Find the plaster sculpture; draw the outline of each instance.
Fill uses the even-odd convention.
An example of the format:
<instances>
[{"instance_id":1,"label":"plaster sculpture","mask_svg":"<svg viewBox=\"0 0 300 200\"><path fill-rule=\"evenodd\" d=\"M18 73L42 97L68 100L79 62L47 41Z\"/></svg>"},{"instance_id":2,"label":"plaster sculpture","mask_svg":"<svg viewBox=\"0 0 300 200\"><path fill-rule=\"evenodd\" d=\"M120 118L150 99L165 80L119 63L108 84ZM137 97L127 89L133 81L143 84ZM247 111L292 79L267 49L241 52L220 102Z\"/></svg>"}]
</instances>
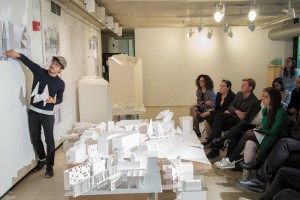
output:
<instances>
[{"instance_id":1,"label":"plaster sculpture","mask_svg":"<svg viewBox=\"0 0 300 200\"><path fill-rule=\"evenodd\" d=\"M182 130L183 134L189 134L193 133L193 120L191 116L187 116L185 117L181 117L179 118L180 124L180 126Z\"/></svg>"},{"instance_id":2,"label":"plaster sculpture","mask_svg":"<svg viewBox=\"0 0 300 200\"><path fill-rule=\"evenodd\" d=\"M67 158L67 162L71 164L80 163L84 162L87 158L86 150L86 146L85 143L80 143L71 148L66 152Z\"/></svg>"}]
</instances>

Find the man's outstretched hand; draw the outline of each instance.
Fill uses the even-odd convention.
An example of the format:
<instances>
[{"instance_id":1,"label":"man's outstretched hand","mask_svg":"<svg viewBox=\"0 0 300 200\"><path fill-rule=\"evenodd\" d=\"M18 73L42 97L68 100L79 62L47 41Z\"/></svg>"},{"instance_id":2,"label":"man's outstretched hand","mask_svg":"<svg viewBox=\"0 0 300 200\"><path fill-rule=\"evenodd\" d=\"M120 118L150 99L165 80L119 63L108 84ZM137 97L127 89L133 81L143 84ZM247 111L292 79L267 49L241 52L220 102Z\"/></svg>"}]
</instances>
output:
<instances>
[{"instance_id":1,"label":"man's outstretched hand","mask_svg":"<svg viewBox=\"0 0 300 200\"><path fill-rule=\"evenodd\" d=\"M5 52L5 54L7 57L14 58L19 58L20 57L20 53L17 52L13 50L9 50Z\"/></svg>"}]
</instances>

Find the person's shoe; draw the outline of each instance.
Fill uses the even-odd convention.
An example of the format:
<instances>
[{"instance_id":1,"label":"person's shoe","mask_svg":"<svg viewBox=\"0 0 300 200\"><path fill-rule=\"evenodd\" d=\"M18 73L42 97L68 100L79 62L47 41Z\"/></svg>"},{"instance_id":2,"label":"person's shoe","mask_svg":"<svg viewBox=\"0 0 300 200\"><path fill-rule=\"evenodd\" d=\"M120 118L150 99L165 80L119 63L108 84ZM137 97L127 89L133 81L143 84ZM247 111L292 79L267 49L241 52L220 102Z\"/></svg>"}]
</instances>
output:
<instances>
[{"instance_id":1,"label":"person's shoe","mask_svg":"<svg viewBox=\"0 0 300 200\"><path fill-rule=\"evenodd\" d=\"M208 159L209 158L214 158L219 156L219 150L217 149L213 149L206 155Z\"/></svg>"},{"instance_id":2,"label":"person's shoe","mask_svg":"<svg viewBox=\"0 0 300 200\"><path fill-rule=\"evenodd\" d=\"M220 169L231 169L235 168L235 161L231 162L230 162L228 157L227 157L225 158L224 158L220 161L219 162L215 162L216 167Z\"/></svg>"},{"instance_id":3,"label":"person's shoe","mask_svg":"<svg viewBox=\"0 0 300 200\"><path fill-rule=\"evenodd\" d=\"M258 164L256 160L252 161L254 162L247 163L241 162L240 165L243 169L249 169L247 170L257 169L258 168Z\"/></svg>"},{"instance_id":4,"label":"person's shoe","mask_svg":"<svg viewBox=\"0 0 300 200\"><path fill-rule=\"evenodd\" d=\"M206 142L202 142L202 144L204 147L205 148L209 148L207 146L211 143L212 137L208 138L204 138L206 139Z\"/></svg>"},{"instance_id":5,"label":"person's shoe","mask_svg":"<svg viewBox=\"0 0 300 200\"><path fill-rule=\"evenodd\" d=\"M261 193L265 191L266 189L266 184L258 179L259 178L254 178L250 180L245 180L245 181L238 179L236 181L237 184L242 187L248 190L253 192L257 192Z\"/></svg>"},{"instance_id":6,"label":"person's shoe","mask_svg":"<svg viewBox=\"0 0 300 200\"><path fill-rule=\"evenodd\" d=\"M227 138L226 138L223 136L222 136L218 138L213 140L213 142L212 140L213 145L218 146L223 144Z\"/></svg>"},{"instance_id":7,"label":"person's shoe","mask_svg":"<svg viewBox=\"0 0 300 200\"><path fill-rule=\"evenodd\" d=\"M47 167L46 169L45 178L51 178L54 174L53 167Z\"/></svg>"},{"instance_id":8,"label":"person's shoe","mask_svg":"<svg viewBox=\"0 0 300 200\"><path fill-rule=\"evenodd\" d=\"M38 163L36 167L31 171L35 172L40 171L42 168L43 170L44 165L45 167L46 161L38 161Z\"/></svg>"}]
</instances>

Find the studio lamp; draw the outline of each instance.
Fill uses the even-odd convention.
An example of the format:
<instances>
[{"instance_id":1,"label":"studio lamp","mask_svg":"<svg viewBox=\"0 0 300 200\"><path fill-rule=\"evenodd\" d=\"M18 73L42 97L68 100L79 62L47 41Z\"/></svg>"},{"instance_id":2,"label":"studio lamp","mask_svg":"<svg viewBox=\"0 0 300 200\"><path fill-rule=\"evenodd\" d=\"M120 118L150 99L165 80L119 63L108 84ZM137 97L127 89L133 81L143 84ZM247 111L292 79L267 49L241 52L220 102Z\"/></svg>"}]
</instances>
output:
<instances>
[{"instance_id":1,"label":"studio lamp","mask_svg":"<svg viewBox=\"0 0 300 200\"><path fill-rule=\"evenodd\" d=\"M198 27L198 32L200 33L202 30L204 26L202 23L201 26Z\"/></svg>"},{"instance_id":2,"label":"studio lamp","mask_svg":"<svg viewBox=\"0 0 300 200\"><path fill-rule=\"evenodd\" d=\"M229 28L229 26L227 22L223 27L223 32L226 33L227 33L227 32Z\"/></svg>"},{"instance_id":3,"label":"studio lamp","mask_svg":"<svg viewBox=\"0 0 300 200\"><path fill-rule=\"evenodd\" d=\"M253 32L255 30L255 26L253 22L251 22L248 24L248 28Z\"/></svg>"},{"instance_id":4,"label":"studio lamp","mask_svg":"<svg viewBox=\"0 0 300 200\"><path fill-rule=\"evenodd\" d=\"M289 0L288 4L288 8L287 13L288 17L295 18L295 9L293 8L291 8L291 1Z\"/></svg>"},{"instance_id":5,"label":"studio lamp","mask_svg":"<svg viewBox=\"0 0 300 200\"><path fill-rule=\"evenodd\" d=\"M212 35L213 35L213 31L211 27L209 28L208 29L207 38L210 39L211 39Z\"/></svg>"},{"instance_id":6,"label":"studio lamp","mask_svg":"<svg viewBox=\"0 0 300 200\"><path fill-rule=\"evenodd\" d=\"M187 38L191 38L194 32L193 31L191 27L190 26L189 32L187 34Z\"/></svg>"},{"instance_id":7,"label":"studio lamp","mask_svg":"<svg viewBox=\"0 0 300 200\"><path fill-rule=\"evenodd\" d=\"M254 21L255 20L257 15L257 11L255 3L253 3L253 5L252 3L248 14L248 18L250 21Z\"/></svg>"},{"instance_id":8,"label":"studio lamp","mask_svg":"<svg viewBox=\"0 0 300 200\"><path fill-rule=\"evenodd\" d=\"M219 3L221 4L217 4L216 7L216 11L214 15L214 17L215 21L219 23L222 19L224 17L225 11L225 4Z\"/></svg>"},{"instance_id":9,"label":"studio lamp","mask_svg":"<svg viewBox=\"0 0 300 200\"><path fill-rule=\"evenodd\" d=\"M227 34L231 39L233 36L232 29L230 27L227 32Z\"/></svg>"}]
</instances>

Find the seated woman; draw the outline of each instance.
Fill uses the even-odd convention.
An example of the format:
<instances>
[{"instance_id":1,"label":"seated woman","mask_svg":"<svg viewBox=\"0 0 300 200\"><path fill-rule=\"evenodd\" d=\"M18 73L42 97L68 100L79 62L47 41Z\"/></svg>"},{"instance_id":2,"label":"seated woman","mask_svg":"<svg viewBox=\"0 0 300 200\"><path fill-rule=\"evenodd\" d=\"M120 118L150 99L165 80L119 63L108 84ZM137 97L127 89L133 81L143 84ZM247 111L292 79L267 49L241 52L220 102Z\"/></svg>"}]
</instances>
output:
<instances>
[{"instance_id":1,"label":"seated woman","mask_svg":"<svg viewBox=\"0 0 300 200\"><path fill-rule=\"evenodd\" d=\"M196 93L197 99L197 103L193 106L192 106L190 110L190 114L193 118L193 127L198 137L201 137L201 135L199 127L199 123L203 121L205 119L201 117L201 113L203 113L209 110L209 109L213 109L215 105L215 94L213 90L213 82L209 76L207 75L202 74L197 77L197 78L195 83L198 89L197 89Z\"/></svg>"},{"instance_id":2,"label":"seated woman","mask_svg":"<svg viewBox=\"0 0 300 200\"><path fill-rule=\"evenodd\" d=\"M281 101L283 108L287 109L289 103L291 98L291 92L285 89L282 79L282 78L278 77L280 78L276 78L273 80L272 87L273 88L278 89L276 90L280 91L281 95Z\"/></svg>"},{"instance_id":3,"label":"seated woman","mask_svg":"<svg viewBox=\"0 0 300 200\"><path fill-rule=\"evenodd\" d=\"M216 166L221 169L230 168L235 168L235 161L239 158L239 154L244 150L244 162L251 162L255 157L256 153L253 149L258 146L260 151L263 152L266 148L269 142L274 138L281 134L285 134L284 130L287 126L289 122L288 116L286 111L281 105L281 95L279 91L273 88L268 90L264 94L262 99L263 103L266 107L262 111L263 116L261 125L258 129L254 129L250 131L245 132L239 141L233 153L228 157L222 159L222 160L215 163ZM242 180L248 179L248 171L244 169L243 176Z\"/></svg>"},{"instance_id":4,"label":"seated woman","mask_svg":"<svg viewBox=\"0 0 300 200\"><path fill-rule=\"evenodd\" d=\"M235 94L233 93L231 89L232 85L230 81L228 80L223 79L220 84L219 92L217 93L216 100L216 105L214 109L211 109L205 112L200 114L203 119L204 117L204 123L206 134L206 136L204 140L202 140L202 141L204 145L208 143L209 142L207 139L207 138L211 138L211 126L213 121L215 117L215 114L219 113L223 113L234 99L235 98Z\"/></svg>"}]
</instances>

